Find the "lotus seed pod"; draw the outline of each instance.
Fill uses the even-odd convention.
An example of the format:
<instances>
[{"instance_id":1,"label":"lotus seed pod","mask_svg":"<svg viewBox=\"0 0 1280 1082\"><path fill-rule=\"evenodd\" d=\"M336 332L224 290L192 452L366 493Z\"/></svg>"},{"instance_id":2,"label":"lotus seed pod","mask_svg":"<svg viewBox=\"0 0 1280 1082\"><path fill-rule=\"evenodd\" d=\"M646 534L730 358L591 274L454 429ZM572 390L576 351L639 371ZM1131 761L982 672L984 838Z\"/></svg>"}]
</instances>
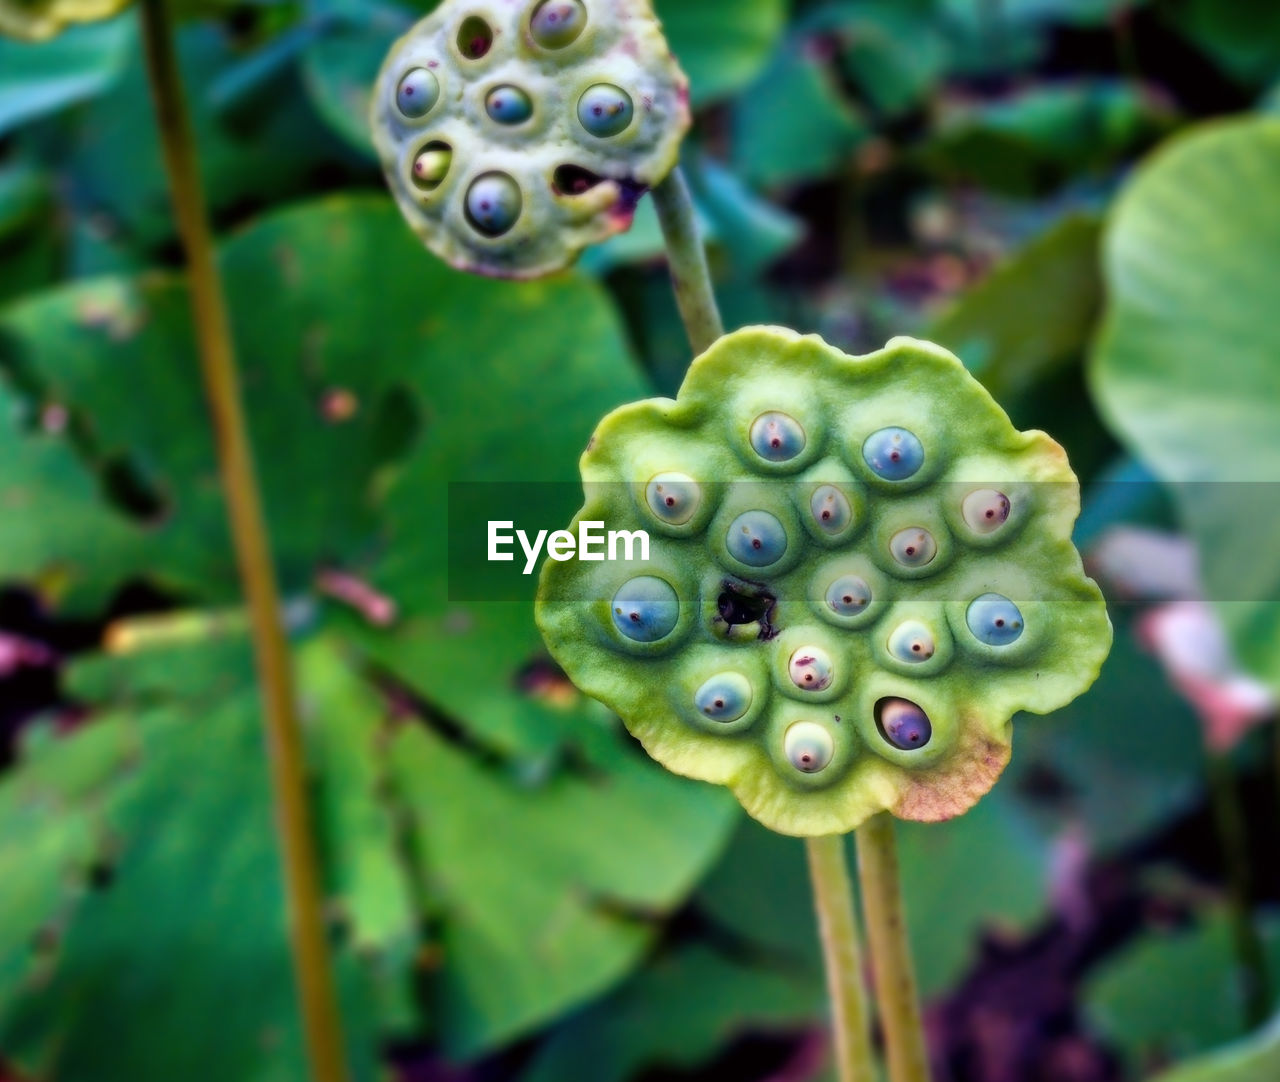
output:
<instances>
[{"instance_id":1,"label":"lotus seed pod","mask_svg":"<svg viewBox=\"0 0 1280 1082\"><path fill-rule=\"evenodd\" d=\"M497 277L528 278L551 273L571 263L583 248L629 228L639 199L671 171L690 121L687 81L669 50L649 0L445 0L392 47L374 86L371 120L374 142L391 190L408 223L434 253L460 269ZM476 185L499 175L506 178L496 217L477 210ZM445 170L427 151L448 152ZM424 160L439 176L423 182Z\"/></svg>"},{"instance_id":2,"label":"lotus seed pod","mask_svg":"<svg viewBox=\"0 0 1280 1082\"><path fill-rule=\"evenodd\" d=\"M758 326L725 336L694 361L677 397L627 405L602 420L580 465L588 498L577 519L603 522L608 530L652 529L650 561L666 590L640 591L645 564L549 560L542 568L536 612L547 646L574 683L615 710L652 756L677 773L729 786L751 814L776 831L804 836L846 832L883 809L907 819L936 820L962 813L992 786L1010 756L1013 714L1052 712L1091 685L1110 646L1111 630L1103 601L1070 541L1080 490L1060 447L1041 432L1020 432L954 356L931 344L903 338L868 356L849 357L811 336ZM640 644L627 631L660 637Z\"/></svg>"},{"instance_id":3,"label":"lotus seed pod","mask_svg":"<svg viewBox=\"0 0 1280 1082\"><path fill-rule=\"evenodd\" d=\"M8 36L27 41L45 41L73 24L111 18L127 7L130 0L0 0L0 36Z\"/></svg>"}]
</instances>

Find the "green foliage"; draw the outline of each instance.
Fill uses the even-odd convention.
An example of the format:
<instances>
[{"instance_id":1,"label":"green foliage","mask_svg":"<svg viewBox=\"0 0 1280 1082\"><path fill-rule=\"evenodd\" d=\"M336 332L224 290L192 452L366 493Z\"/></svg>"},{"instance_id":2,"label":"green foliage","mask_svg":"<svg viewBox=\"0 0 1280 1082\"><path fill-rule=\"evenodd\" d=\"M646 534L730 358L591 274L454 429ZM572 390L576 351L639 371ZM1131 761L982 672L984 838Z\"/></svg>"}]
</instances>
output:
<instances>
[{"instance_id":1,"label":"green foliage","mask_svg":"<svg viewBox=\"0 0 1280 1082\"><path fill-rule=\"evenodd\" d=\"M1267 1082L1280 1072L1280 1022L1273 1022L1254 1036L1188 1062L1160 1075L1154 1082Z\"/></svg>"},{"instance_id":2,"label":"green foliage","mask_svg":"<svg viewBox=\"0 0 1280 1082\"><path fill-rule=\"evenodd\" d=\"M1115 432L1164 480L1174 484L1183 520L1198 540L1207 596L1217 601L1241 660L1259 675L1280 687L1280 606L1280 552L1251 540L1280 533L1280 505L1272 490L1280 469L1275 420L1280 394L1280 332L1269 308L1280 287L1280 270L1270 255L1280 243L1280 206L1272 196L1280 182L1280 123L1270 117L1214 125L1177 140L1139 173L1121 197L1108 228L1105 263L1111 303L1093 360L1092 377L1098 401ZM1236 528L1241 521L1250 523L1244 535Z\"/></svg>"}]
</instances>

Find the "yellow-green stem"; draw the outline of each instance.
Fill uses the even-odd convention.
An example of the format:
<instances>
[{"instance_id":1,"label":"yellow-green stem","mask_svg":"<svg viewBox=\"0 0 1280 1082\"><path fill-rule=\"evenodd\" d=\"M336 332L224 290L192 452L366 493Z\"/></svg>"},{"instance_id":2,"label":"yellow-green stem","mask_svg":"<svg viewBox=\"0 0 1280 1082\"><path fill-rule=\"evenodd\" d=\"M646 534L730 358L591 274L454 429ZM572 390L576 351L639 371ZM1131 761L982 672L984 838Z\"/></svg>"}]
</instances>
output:
<instances>
[{"instance_id":1,"label":"yellow-green stem","mask_svg":"<svg viewBox=\"0 0 1280 1082\"><path fill-rule=\"evenodd\" d=\"M873 1074L868 1015L844 836L833 835L806 838L806 847L830 1001L835 1058L838 1082L872 1082Z\"/></svg>"},{"instance_id":2,"label":"yellow-green stem","mask_svg":"<svg viewBox=\"0 0 1280 1082\"><path fill-rule=\"evenodd\" d=\"M652 192L667 251L669 268L679 310L695 354L700 354L725 333L712 287L705 249L699 231L689 190L681 169L677 166Z\"/></svg>"},{"instance_id":3,"label":"yellow-green stem","mask_svg":"<svg viewBox=\"0 0 1280 1082\"><path fill-rule=\"evenodd\" d=\"M878 813L857 829L856 836L862 905L890 1082L929 1082L930 1070L901 900L900 878L893 819L886 813Z\"/></svg>"},{"instance_id":4,"label":"yellow-green stem","mask_svg":"<svg viewBox=\"0 0 1280 1082\"><path fill-rule=\"evenodd\" d=\"M264 520L240 398L240 390L221 280L218 273L166 0L142 0L146 57L175 215L187 261L199 360L212 421L230 528L248 608L265 722L278 831L282 846L293 955L305 1041L315 1082L345 1082L347 1075L339 1014L325 930L310 808L305 783L301 734L296 714L290 659Z\"/></svg>"}]
</instances>

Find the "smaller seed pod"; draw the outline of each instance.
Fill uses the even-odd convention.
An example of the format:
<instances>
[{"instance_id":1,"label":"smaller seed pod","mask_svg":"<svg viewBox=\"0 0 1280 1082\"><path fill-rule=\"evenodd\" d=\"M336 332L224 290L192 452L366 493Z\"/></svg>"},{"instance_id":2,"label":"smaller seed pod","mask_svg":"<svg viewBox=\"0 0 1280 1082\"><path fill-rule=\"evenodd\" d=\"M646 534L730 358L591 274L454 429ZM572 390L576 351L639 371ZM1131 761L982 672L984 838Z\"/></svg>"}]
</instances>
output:
<instances>
[{"instance_id":1,"label":"smaller seed pod","mask_svg":"<svg viewBox=\"0 0 1280 1082\"><path fill-rule=\"evenodd\" d=\"M908 664L918 664L930 660L934 655L936 648L935 636L926 625L916 620L908 620L900 624L891 632L887 641L887 651L895 658Z\"/></svg>"},{"instance_id":2,"label":"smaller seed pod","mask_svg":"<svg viewBox=\"0 0 1280 1082\"><path fill-rule=\"evenodd\" d=\"M911 432L901 427L888 427L873 433L863 442L862 453L865 463L878 478L889 481L903 481L915 475L923 466L925 456L921 441Z\"/></svg>"},{"instance_id":3,"label":"smaller seed pod","mask_svg":"<svg viewBox=\"0 0 1280 1082\"><path fill-rule=\"evenodd\" d=\"M653 514L663 522L672 525L684 525L695 515L701 502L701 488L694 479L685 474L677 472L664 472L651 479L646 486L646 502Z\"/></svg>"},{"instance_id":4,"label":"smaller seed pod","mask_svg":"<svg viewBox=\"0 0 1280 1082\"><path fill-rule=\"evenodd\" d=\"M821 647L806 645L792 652L788 662L788 675L795 686L804 691L816 692L825 690L831 685L834 674L834 664L829 653Z\"/></svg>"},{"instance_id":5,"label":"smaller seed pod","mask_svg":"<svg viewBox=\"0 0 1280 1082\"><path fill-rule=\"evenodd\" d=\"M829 536L836 536L845 531L852 522L853 512L851 504L847 496L835 485L825 484L815 488L810 498L809 507L812 520L822 533Z\"/></svg>"},{"instance_id":6,"label":"smaller seed pod","mask_svg":"<svg viewBox=\"0 0 1280 1082\"><path fill-rule=\"evenodd\" d=\"M926 566L932 562L937 554L937 544L932 534L921 527L909 527L895 533L890 540L889 547L890 553L895 561L904 567L913 569Z\"/></svg>"},{"instance_id":7,"label":"smaller seed pod","mask_svg":"<svg viewBox=\"0 0 1280 1082\"><path fill-rule=\"evenodd\" d=\"M538 45L548 49L561 49L571 44L580 37L587 24L587 10L579 0L543 0L534 11L530 21L530 32L533 39Z\"/></svg>"},{"instance_id":8,"label":"smaller seed pod","mask_svg":"<svg viewBox=\"0 0 1280 1082\"><path fill-rule=\"evenodd\" d=\"M403 116L410 119L418 119L429 113L438 100L440 93L439 81L433 73L422 67L416 67L407 72L398 85L396 95L397 107Z\"/></svg>"},{"instance_id":9,"label":"smaller seed pod","mask_svg":"<svg viewBox=\"0 0 1280 1082\"><path fill-rule=\"evenodd\" d=\"M985 593L971 602L966 612L966 623L970 631L980 642L992 646L1006 646L1016 641L1022 634L1024 627L1023 617L1018 607L1005 596L995 593Z\"/></svg>"},{"instance_id":10,"label":"smaller seed pod","mask_svg":"<svg viewBox=\"0 0 1280 1082\"><path fill-rule=\"evenodd\" d=\"M962 501L961 510L964 521L975 533L986 535L996 532L1008 519L1011 508L1011 502L1005 494L995 489L986 488L970 492Z\"/></svg>"},{"instance_id":11,"label":"smaller seed pod","mask_svg":"<svg viewBox=\"0 0 1280 1082\"><path fill-rule=\"evenodd\" d=\"M888 743L894 747L906 751L916 750L928 744L932 736L933 727L925 711L915 703L901 698L885 698L876 703L876 720L878 729Z\"/></svg>"},{"instance_id":12,"label":"smaller seed pod","mask_svg":"<svg viewBox=\"0 0 1280 1082\"><path fill-rule=\"evenodd\" d=\"M835 746L831 732L816 722L801 721L790 724L784 735L784 752L787 759L795 769L806 774L813 774L824 770L834 758Z\"/></svg>"},{"instance_id":13,"label":"smaller seed pod","mask_svg":"<svg viewBox=\"0 0 1280 1082\"><path fill-rule=\"evenodd\" d=\"M728 723L743 717L751 707L753 696L752 687L746 676L736 672L724 672L711 677L698 688L694 696L694 704L699 713L712 721Z\"/></svg>"},{"instance_id":14,"label":"smaller seed pod","mask_svg":"<svg viewBox=\"0 0 1280 1082\"><path fill-rule=\"evenodd\" d=\"M583 128L593 136L605 138L620 134L630 125L634 115L634 108L630 95L613 84L601 83L589 87L580 97L577 109L577 116Z\"/></svg>"},{"instance_id":15,"label":"smaller seed pod","mask_svg":"<svg viewBox=\"0 0 1280 1082\"><path fill-rule=\"evenodd\" d=\"M770 411L757 416L751 427L749 437L752 449L762 458L772 462L784 462L795 458L802 453L806 444L806 434L799 422L785 413Z\"/></svg>"},{"instance_id":16,"label":"smaller seed pod","mask_svg":"<svg viewBox=\"0 0 1280 1082\"><path fill-rule=\"evenodd\" d=\"M664 580L655 576L638 576L625 583L614 595L610 606L614 626L625 637L638 643L652 643L664 638L674 630L679 618L679 600L673 587Z\"/></svg>"},{"instance_id":17,"label":"smaller seed pod","mask_svg":"<svg viewBox=\"0 0 1280 1082\"><path fill-rule=\"evenodd\" d=\"M726 538L726 548L733 558L750 567L763 568L777 563L786 554L788 543L786 532L780 521L772 513L762 510L752 510L740 514L730 525Z\"/></svg>"},{"instance_id":18,"label":"smaller seed pod","mask_svg":"<svg viewBox=\"0 0 1280 1082\"><path fill-rule=\"evenodd\" d=\"M507 232L513 227L520 214L523 201L519 186L513 178L502 172L490 172L482 175L472 182L466 197L466 207L468 222L480 233L488 237L498 237Z\"/></svg>"},{"instance_id":19,"label":"smaller seed pod","mask_svg":"<svg viewBox=\"0 0 1280 1082\"><path fill-rule=\"evenodd\" d=\"M520 124L529 119L533 112L533 102L529 95L514 85L505 84L496 87L489 91L485 99L485 109L488 116L497 123L510 126Z\"/></svg>"}]
</instances>

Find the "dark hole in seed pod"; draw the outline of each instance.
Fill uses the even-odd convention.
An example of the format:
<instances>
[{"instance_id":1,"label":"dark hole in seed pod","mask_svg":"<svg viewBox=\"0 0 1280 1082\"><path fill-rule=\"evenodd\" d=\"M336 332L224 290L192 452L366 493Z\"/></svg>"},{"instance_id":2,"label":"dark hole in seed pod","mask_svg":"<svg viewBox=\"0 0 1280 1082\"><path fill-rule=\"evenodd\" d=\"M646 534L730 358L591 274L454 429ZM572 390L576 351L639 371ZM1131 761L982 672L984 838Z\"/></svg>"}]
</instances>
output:
<instances>
[{"instance_id":1,"label":"dark hole in seed pod","mask_svg":"<svg viewBox=\"0 0 1280 1082\"><path fill-rule=\"evenodd\" d=\"M648 186L628 178L606 178L574 163L558 166L553 174L552 189L557 196L570 196L579 195L610 179L619 187L620 195L614 211L625 214L633 213L640 199L648 190Z\"/></svg>"},{"instance_id":2,"label":"dark hole in seed pod","mask_svg":"<svg viewBox=\"0 0 1280 1082\"><path fill-rule=\"evenodd\" d=\"M475 16L465 19L459 31L457 42L459 50L463 56L469 59L478 59L488 54L493 42L493 31L484 19Z\"/></svg>"},{"instance_id":3,"label":"dark hole in seed pod","mask_svg":"<svg viewBox=\"0 0 1280 1082\"><path fill-rule=\"evenodd\" d=\"M717 603L718 617L731 627L760 623L759 639L765 642L775 637L779 630L772 622L776 604L776 596L764 588L743 583L730 579L724 579Z\"/></svg>"}]
</instances>

